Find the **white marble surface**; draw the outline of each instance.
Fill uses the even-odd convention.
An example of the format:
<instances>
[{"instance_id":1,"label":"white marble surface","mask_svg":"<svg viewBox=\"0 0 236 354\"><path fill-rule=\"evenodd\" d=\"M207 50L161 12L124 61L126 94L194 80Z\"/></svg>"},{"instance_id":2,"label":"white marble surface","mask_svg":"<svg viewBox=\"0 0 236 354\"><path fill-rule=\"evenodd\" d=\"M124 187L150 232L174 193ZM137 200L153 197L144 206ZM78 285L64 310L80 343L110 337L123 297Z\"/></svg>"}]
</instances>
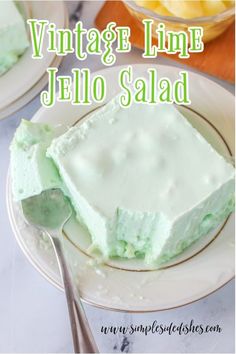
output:
<instances>
[{"instance_id":1,"label":"white marble surface","mask_svg":"<svg viewBox=\"0 0 236 354\"><path fill-rule=\"evenodd\" d=\"M19 248L14 238L9 222L5 204L5 189L6 177L9 161L8 147L14 132L21 118L30 119L40 106L39 97L36 97L32 102L5 120L0 122L0 216L0 234L2 246L0 252L0 352L42 352L72 352L71 338L64 294L51 285L32 267ZM90 306L85 307L92 328L101 352L145 352L168 353L174 352L183 353L218 353L234 353L234 280L221 289L206 298L195 303L178 309L148 314L135 314L118 313L97 309ZM179 335L174 334L170 336L153 334L147 336L140 334L126 336L111 334L107 335L101 334L101 325L109 325L150 324L155 320L159 323L168 324L172 322L177 324L182 322L189 323L193 319L196 324L218 324L223 328L221 333ZM94 17L102 2L85 2L82 15L82 19L87 28L93 24ZM133 50L131 54L118 56L117 64L143 62L140 50ZM73 66L83 66L72 56L68 56L63 62L60 68L60 73L68 73ZM94 71L102 67L99 58L89 58L83 65L89 67ZM220 83L233 92L233 87L225 83ZM159 63L173 63L165 59L158 59ZM74 5L70 3L70 9Z\"/></svg>"}]
</instances>

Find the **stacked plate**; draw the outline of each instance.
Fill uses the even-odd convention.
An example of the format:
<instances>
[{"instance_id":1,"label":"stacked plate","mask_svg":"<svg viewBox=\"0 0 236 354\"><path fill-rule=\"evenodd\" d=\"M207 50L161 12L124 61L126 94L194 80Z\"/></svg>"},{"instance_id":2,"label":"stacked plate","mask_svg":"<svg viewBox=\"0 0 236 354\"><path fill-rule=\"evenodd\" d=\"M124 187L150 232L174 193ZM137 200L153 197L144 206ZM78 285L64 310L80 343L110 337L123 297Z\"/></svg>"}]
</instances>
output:
<instances>
[{"instance_id":1,"label":"stacked plate","mask_svg":"<svg viewBox=\"0 0 236 354\"><path fill-rule=\"evenodd\" d=\"M38 94L43 87L47 84L48 76L46 69L51 66L58 67L63 57L58 57L53 53L46 52L48 42L46 34L43 43L43 58L39 60L33 60L31 56L32 54L32 49L31 47L26 51L15 65L10 70L0 77L0 119L4 118L16 111L26 104ZM66 8L63 1L42 1L22 2L25 17L28 18L43 19L55 23L57 28L65 28L68 24L68 16Z\"/></svg>"}]
</instances>

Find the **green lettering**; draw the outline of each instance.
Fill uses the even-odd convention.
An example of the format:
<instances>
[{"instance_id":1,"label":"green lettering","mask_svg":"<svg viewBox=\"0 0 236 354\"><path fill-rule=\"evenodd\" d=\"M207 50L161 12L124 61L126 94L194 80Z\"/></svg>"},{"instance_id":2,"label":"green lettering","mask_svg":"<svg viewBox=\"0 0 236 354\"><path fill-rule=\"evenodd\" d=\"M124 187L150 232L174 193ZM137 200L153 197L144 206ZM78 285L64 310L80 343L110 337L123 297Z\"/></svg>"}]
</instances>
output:
<instances>
[{"instance_id":1,"label":"green lettering","mask_svg":"<svg viewBox=\"0 0 236 354\"><path fill-rule=\"evenodd\" d=\"M117 46L116 51L119 52L130 52L131 48L131 45L129 40L131 31L129 27L117 27L116 29L117 35L118 33L117 40Z\"/></svg>"},{"instance_id":2,"label":"green lettering","mask_svg":"<svg viewBox=\"0 0 236 354\"><path fill-rule=\"evenodd\" d=\"M71 77L69 76L61 76L57 78L57 80L59 84L58 97L58 101L70 101L71 99Z\"/></svg>"},{"instance_id":3,"label":"green lettering","mask_svg":"<svg viewBox=\"0 0 236 354\"><path fill-rule=\"evenodd\" d=\"M144 103L147 102L147 98L146 100L147 95L146 86L147 84L145 80L141 78L140 78L135 81L134 86L136 90L134 98L135 102L142 103L140 102Z\"/></svg>"},{"instance_id":4,"label":"green lettering","mask_svg":"<svg viewBox=\"0 0 236 354\"><path fill-rule=\"evenodd\" d=\"M51 67L53 68L48 68L47 71L49 75L48 86L48 91L42 91L40 96L42 105L46 107L50 107L54 105L55 101L56 82L56 73L59 71L57 70L59 69Z\"/></svg>"},{"instance_id":5,"label":"green lettering","mask_svg":"<svg viewBox=\"0 0 236 354\"><path fill-rule=\"evenodd\" d=\"M72 38L73 40L72 33L69 29L58 29L59 45L58 51L58 55L65 55L68 53L72 53L74 52Z\"/></svg>"},{"instance_id":6,"label":"green lettering","mask_svg":"<svg viewBox=\"0 0 236 354\"><path fill-rule=\"evenodd\" d=\"M203 28L201 27L189 27L188 30L190 33L190 42L189 51L192 52L202 52L204 49L204 44L202 40L203 34Z\"/></svg>"},{"instance_id":7,"label":"green lettering","mask_svg":"<svg viewBox=\"0 0 236 354\"><path fill-rule=\"evenodd\" d=\"M75 53L78 60L84 60L87 58L87 54L84 52L83 51L83 37L87 30L83 29L83 25L81 21L78 21L76 24L75 28L73 31L75 34Z\"/></svg>"},{"instance_id":8,"label":"green lettering","mask_svg":"<svg viewBox=\"0 0 236 354\"><path fill-rule=\"evenodd\" d=\"M188 73L184 71L183 71L181 72L180 73L181 79L175 81L174 86L174 101L178 104L191 104L191 100L189 98L188 78Z\"/></svg>"},{"instance_id":9,"label":"green lettering","mask_svg":"<svg viewBox=\"0 0 236 354\"><path fill-rule=\"evenodd\" d=\"M95 77L92 82L92 92L93 100L97 102L102 102L100 101L104 100L106 93L106 83L104 77L100 75L99 75Z\"/></svg>"},{"instance_id":10,"label":"green lettering","mask_svg":"<svg viewBox=\"0 0 236 354\"><path fill-rule=\"evenodd\" d=\"M119 74L119 84L121 88L125 91L124 94L121 94L119 99L121 107L129 107L131 104L132 97L131 90L129 87L132 81L132 68L133 67L129 66L126 69L122 69Z\"/></svg>"},{"instance_id":11,"label":"green lettering","mask_svg":"<svg viewBox=\"0 0 236 354\"><path fill-rule=\"evenodd\" d=\"M173 103L172 96L172 86L170 80L167 78L161 78L163 79L159 80L158 86L159 94L159 102L162 103Z\"/></svg>"},{"instance_id":12,"label":"green lettering","mask_svg":"<svg viewBox=\"0 0 236 354\"><path fill-rule=\"evenodd\" d=\"M154 45L152 45L152 28L153 20L149 19L145 19L142 21L144 25L144 53L141 55L145 58L152 58L157 56L157 47Z\"/></svg>"},{"instance_id":13,"label":"green lettering","mask_svg":"<svg viewBox=\"0 0 236 354\"><path fill-rule=\"evenodd\" d=\"M32 58L37 59L39 59L43 57L42 52L42 45L45 32L45 28L46 26L49 22L45 20L40 20L30 19L26 21L29 24L30 28L31 37L32 41L32 45L33 51ZM38 29L37 30L37 25L40 28Z\"/></svg>"},{"instance_id":14,"label":"green lettering","mask_svg":"<svg viewBox=\"0 0 236 354\"><path fill-rule=\"evenodd\" d=\"M87 38L89 42L87 46L87 52L90 54L100 54L102 53L101 50L100 32L98 30L93 28L88 31Z\"/></svg>"},{"instance_id":15,"label":"green lettering","mask_svg":"<svg viewBox=\"0 0 236 354\"><path fill-rule=\"evenodd\" d=\"M116 57L113 52L112 48L112 44L116 39L116 33L114 29L112 28L117 25L116 24L115 22L110 22L107 26L102 32L101 35L104 42L104 45L105 49L101 59L102 59L102 63L105 65L112 65L115 63L116 59Z\"/></svg>"},{"instance_id":16,"label":"green lettering","mask_svg":"<svg viewBox=\"0 0 236 354\"><path fill-rule=\"evenodd\" d=\"M183 32L185 31L174 33L176 32L168 31L167 35L168 37L168 53L170 54L174 54L178 52L180 53L179 56L181 58L189 58L188 47L188 38L187 33Z\"/></svg>"}]
</instances>

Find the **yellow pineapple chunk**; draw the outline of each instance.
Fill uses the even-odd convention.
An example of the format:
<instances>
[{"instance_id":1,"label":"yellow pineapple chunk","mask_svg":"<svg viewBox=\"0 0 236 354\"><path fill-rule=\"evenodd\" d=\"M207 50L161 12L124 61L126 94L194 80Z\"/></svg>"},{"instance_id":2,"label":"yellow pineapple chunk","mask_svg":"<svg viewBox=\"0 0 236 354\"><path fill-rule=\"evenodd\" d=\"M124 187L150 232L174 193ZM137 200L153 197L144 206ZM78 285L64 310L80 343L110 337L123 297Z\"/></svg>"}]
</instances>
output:
<instances>
[{"instance_id":1,"label":"yellow pineapple chunk","mask_svg":"<svg viewBox=\"0 0 236 354\"><path fill-rule=\"evenodd\" d=\"M158 1L140 0L135 0L136 4L156 12L158 14L165 16L175 16L186 19L196 18L198 17L215 15L222 12L235 3L235 0L162 0Z\"/></svg>"},{"instance_id":2,"label":"yellow pineapple chunk","mask_svg":"<svg viewBox=\"0 0 236 354\"><path fill-rule=\"evenodd\" d=\"M135 0L136 4L139 6L154 10L155 8L156 6L157 8L158 2L159 1L154 1L142 0Z\"/></svg>"},{"instance_id":3,"label":"yellow pineapple chunk","mask_svg":"<svg viewBox=\"0 0 236 354\"><path fill-rule=\"evenodd\" d=\"M173 16L173 14L167 10L165 6L163 6L159 1L159 5L157 1L157 4L155 8L153 10L158 14L164 16Z\"/></svg>"},{"instance_id":4,"label":"yellow pineapple chunk","mask_svg":"<svg viewBox=\"0 0 236 354\"><path fill-rule=\"evenodd\" d=\"M203 1L203 5L204 11L205 16L210 16L218 14L226 10L227 6L225 5L223 1L219 0L205 0L207 1Z\"/></svg>"},{"instance_id":5,"label":"yellow pineapple chunk","mask_svg":"<svg viewBox=\"0 0 236 354\"><path fill-rule=\"evenodd\" d=\"M233 6L235 3L235 1L233 0L223 0L223 1L227 8Z\"/></svg>"},{"instance_id":6,"label":"yellow pineapple chunk","mask_svg":"<svg viewBox=\"0 0 236 354\"><path fill-rule=\"evenodd\" d=\"M175 16L188 19L198 17L204 16L204 13L201 1L197 1L195 0L191 1L187 0L182 0L178 1L174 0L162 0L161 2L167 9L170 12Z\"/></svg>"}]
</instances>

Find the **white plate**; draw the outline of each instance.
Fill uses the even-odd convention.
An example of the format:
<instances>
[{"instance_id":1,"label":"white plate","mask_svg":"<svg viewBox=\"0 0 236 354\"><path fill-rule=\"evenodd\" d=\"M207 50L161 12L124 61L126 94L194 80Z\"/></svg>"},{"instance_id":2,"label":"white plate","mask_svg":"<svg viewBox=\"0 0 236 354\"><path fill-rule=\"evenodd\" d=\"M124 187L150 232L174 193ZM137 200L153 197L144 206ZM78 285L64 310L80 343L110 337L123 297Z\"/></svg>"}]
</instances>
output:
<instances>
[{"instance_id":1,"label":"white plate","mask_svg":"<svg viewBox=\"0 0 236 354\"><path fill-rule=\"evenodd\" d=\"M76 281L80 284L80 290L83 300L91 304L108 309L141 312L169 309L193 302L211 293L225 284L234 277L234 217L231 215L226 222L213 232L194 244L182 254L159 270L145 269L141 260L112 260L106 265L94 265L94 261L85 253L89 237L73 219L65 229L65 246ZM231 159L231 151L234 151L234 96L217 84L197 74L189 73L190 81L190 95L192 102L191 109L184 107L180 107L184 114L201 133L227 158ZM60 288L62 287L55 257L48 241L39 236L38 231L24 223L18 205L12 201L9 177L7 191L7 199L9 215L14 232L18 242L29 260L47 279ZM93 104L88 107L77 107L70 104L57 103L52 109L41 108L33 117L33 121L55 124L62 124L65 130L70 126L74 124L83 116L97 106ZM107 91L109 100L119 91L118 82L118 73L121 67L114 67L100 72L106 79L109 86ZM178 79L179 69L175 67L152 65L157 68L159 77L166 76L172 81ZM145 76L149 65L134 65L135 76Z\"/></svg>"},{"instance_id":2,"label":"white plate","mask_svg":"<svg viewBox=\"0 0 236 354\"><path fill-rule=\"evenodd\" d=\"M58 57L53 53L49 53L46 49L48 45L47 37L46 35L43 44L43 58L39 60L33 60L31 57L32 53L32 49L30 46L14 66L8 71L4 75L0 76L0 119L4 118L16 111L29 102L32 98L36 96L47 83L48 77L47 73L45 74L47 68L51 66L58 67L63 57ZM68 22L68 15L63 1L32 1L26 3L27 7L27 14L30 18L45 19L56 24L57 28L63 28L67 26Z\"/></svg>"}]
</instances>

